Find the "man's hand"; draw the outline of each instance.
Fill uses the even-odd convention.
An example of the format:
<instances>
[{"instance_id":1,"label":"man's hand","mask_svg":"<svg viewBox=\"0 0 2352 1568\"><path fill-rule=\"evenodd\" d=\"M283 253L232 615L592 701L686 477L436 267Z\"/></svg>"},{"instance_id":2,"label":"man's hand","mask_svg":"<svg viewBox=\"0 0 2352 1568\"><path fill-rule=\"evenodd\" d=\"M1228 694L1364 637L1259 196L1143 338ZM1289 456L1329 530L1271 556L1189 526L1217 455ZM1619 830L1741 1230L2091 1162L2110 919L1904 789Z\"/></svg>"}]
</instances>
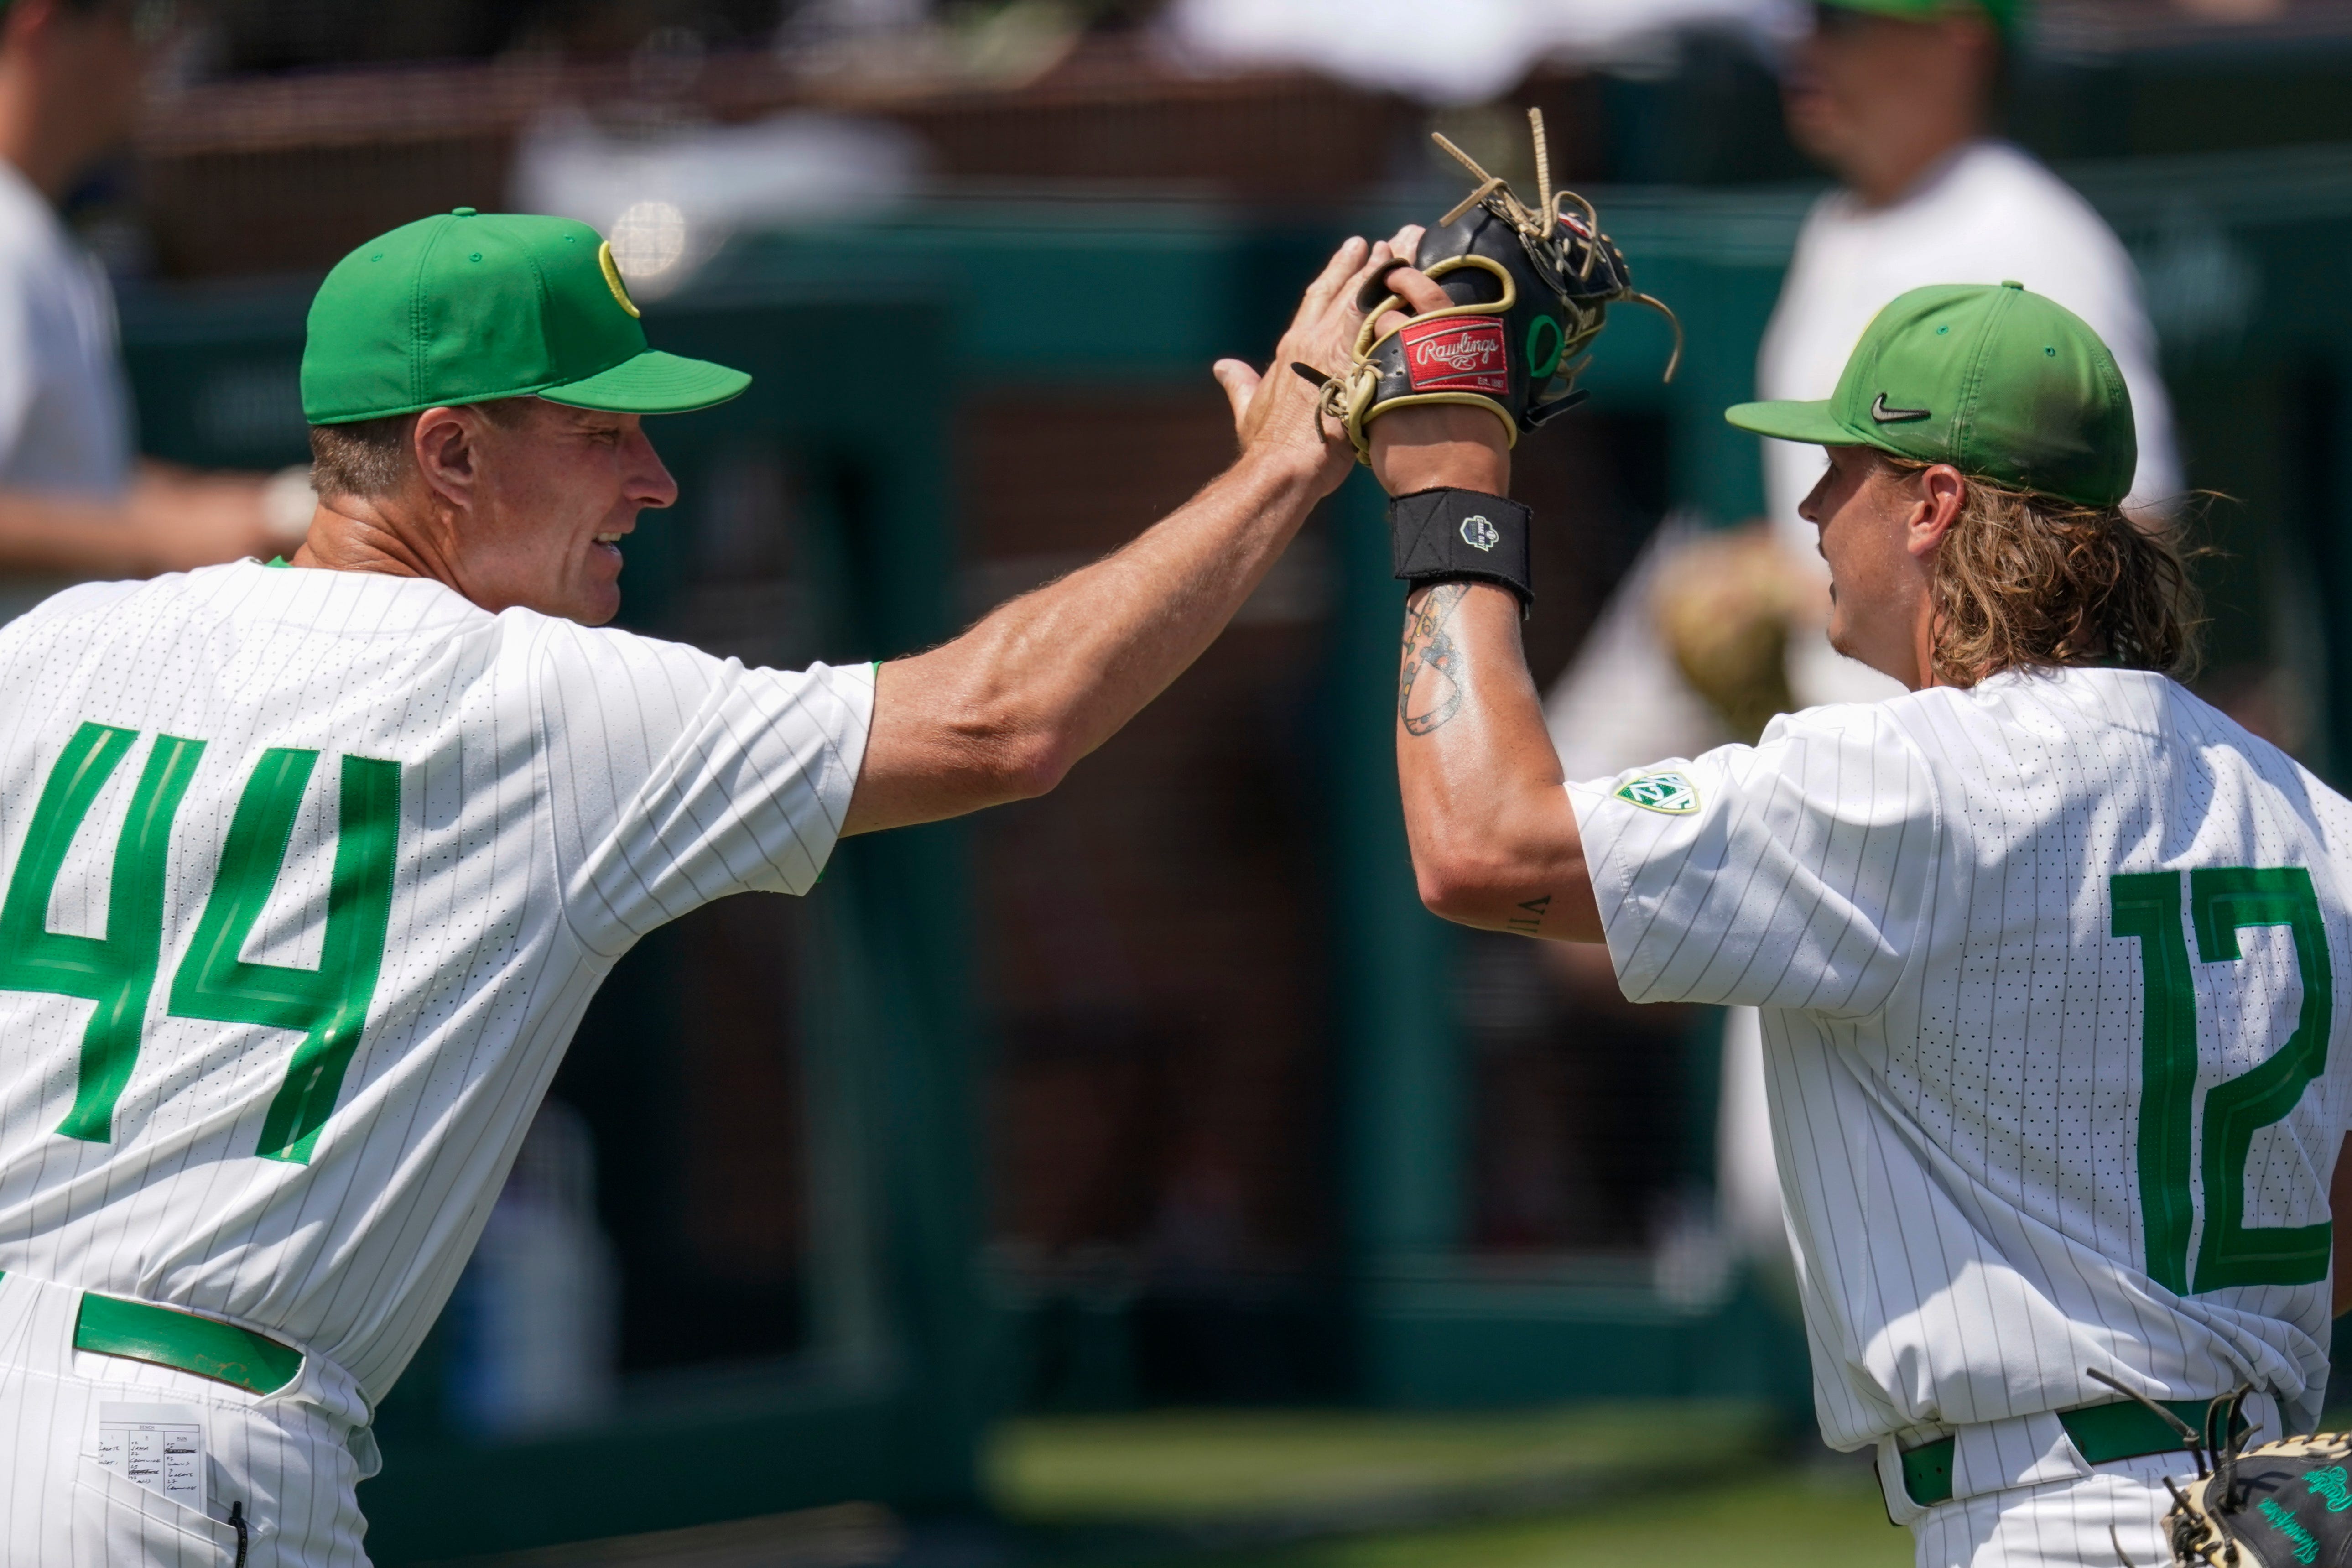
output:
<instances>
[{"instance_id":1,"label":"man's hand","mask_svg":"<svg viewBox=\"0 0 2352 1568\"><path fill-rule=\"evenodd\" d=\"M1407 226L1389 240L1370 244L1353 237L1341 246L1305 292L1297 310L1263 374L1241 360L1218 360L1213 373L1229 397L1243 450L1280 454L1316 463L1319 495L1337 488L1348 471L1352 458L1342 431L1319 415L1318 389L1289 368L1300 363L1330 375L1347 366L1364 320L1358 295L1393 259L1411 258L1423 234L1419 226Z\"/></svg>"},{"instance_id":2,"label":"man's hand","mask_svg":"<svg viewBox=\"0 0 2352 1568\"><path fill-rule=\"evenodd\" d=\"M1402 408L1383 414L1370 425L1372 468L1376 478L1391 496L1443 488L1464 489L1496 495L1508 495L1511 442L1501 420L1488 410L1465 405L1433 405ZM1386 286L1416 311L1446 308L1452 302L1442 288L1420 272L1408 268L1391 274ZM1392 310L1381 318L1377 330L1382 334L1400 326L1406 317Z\"/></svg>"},{"instance_id":3,"label":"man's hand","mask_svg":"<svg viewBox=\"0 0 2352 1568\"><path fill-rule=\"evenodd\" d=\"M267 558L299 542L285 529L273 526L263 500L268 482L258 476L205 475L148 464L121 500L94 500L24 491L0 491L0 573L59 574L106 579L143 577L256 555Z\"/></svg>"},{"instance_id":4,"label":"man's hand","mask_svg":"<svg viewBox=\"0 0 2352 1568\"><path fill-rule=\"evenodd\" d=\"M265 559L289 552L302 542L300 534L273 521L267 500L270 482L262 477L239 474L211 475L152 464L143 468L126 501L134 549L142 559L140 574L187 570L250 556Z\"/></svg>"}]
</instances>

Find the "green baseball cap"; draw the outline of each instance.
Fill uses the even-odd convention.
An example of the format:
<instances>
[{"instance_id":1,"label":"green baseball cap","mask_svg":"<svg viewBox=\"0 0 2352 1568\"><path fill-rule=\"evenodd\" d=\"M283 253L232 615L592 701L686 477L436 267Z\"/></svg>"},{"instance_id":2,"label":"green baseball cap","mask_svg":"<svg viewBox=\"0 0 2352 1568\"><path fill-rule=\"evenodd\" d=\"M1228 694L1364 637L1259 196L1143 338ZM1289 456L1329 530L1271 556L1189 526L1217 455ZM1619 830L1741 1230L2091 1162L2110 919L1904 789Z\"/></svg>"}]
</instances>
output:
<instances>
[{"instance_id":1,"label":"green baseball cap","mask_svg":"<svg viewBox=\"0 0 2352 1568\"><path fill-rule=\"evenodd\" d=\"M681 413L727 401L749 386L750 375L728 367L652 350L608 245L584 224L552 216L481 214L461 207L394 229L350 253L328 274L310 306L300 376L303 412L313 425L344 423L525 395L592 409L646 414Z\"/></svg>"},{"instance_id":2,"label":"green baseball cap","mask_svg":"<svg viewBox=\"0 0 2352 1568\"><path fill-rule=\"evenodd\" d=\"M1905 458L1952 465L1965 474L2086 506L2116 506L2130 490L2137 465L2136 429L2127 389L2112 353L2086 323L2057 303L2012 281L1994 285L1937 285L1910 290L1886 305L1865 330L1829 400L1747 403L1726 410L1733 426L1774 438L1830 446L1868 445Z\"/></svg>"},{"instance_id":3,"label":"green baseball cap","mask_svg":"<svg viewBox=\"0 0 2352 1568\"><path fill-rule=\"evenodd\" d=\"M1818 4L1907 19L1926 20L1957 8L1974 7L1982 11L2002 34L2012 34L2022 25L2028 0L1818 0Z\"/></svg>"}]
</instances>

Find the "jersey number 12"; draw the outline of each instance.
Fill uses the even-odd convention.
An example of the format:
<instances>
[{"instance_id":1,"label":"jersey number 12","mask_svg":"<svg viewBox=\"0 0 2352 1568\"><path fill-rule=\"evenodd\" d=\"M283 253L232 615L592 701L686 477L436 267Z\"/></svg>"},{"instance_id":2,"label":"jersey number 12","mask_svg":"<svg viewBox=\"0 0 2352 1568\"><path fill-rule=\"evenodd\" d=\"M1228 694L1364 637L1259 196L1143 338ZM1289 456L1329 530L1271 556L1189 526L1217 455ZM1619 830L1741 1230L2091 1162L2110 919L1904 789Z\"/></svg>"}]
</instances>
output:
<instances>
[{"instance_id":1,"label":"jersey number 12","mask_svg":"<svg viewBox=\"0 0 2352 1568\"><path fill-rule=\"evenodd\" d=\"M2284 925L2291 931L2303 989L2297 1025L2284 1045L2257 1067L2210 1088L2204 1097L2202 1151L2199 1164L2206 1212L2192 1281L2189 1256L2194 1210L2191 1184L2191 1137L2199 1068L2196 1000L2181 913L2181 874L2174 872L2115 875L2109 879L2113 936L2138 938L2145 988L2140 1109L2137 1152L2147 1274L2177 1295L2201 1293L2232 1286L2302 1285L2327 1278L2333 1229L2329 1222L2296 1226L2251 1226L2244 1224L2245 1174L2253 1132L2286 1118L2325 1067L2333 1015L2331 963L2321 912L2307 869L2301 868L2226 868L2189 872L2189 905L2200 963L2241 960L2238 932L2243 927Z\"/></svg>"},{"instance_id":2,"label":"jersey number 12","mask_svg":"<svg viewBox=\"0 0 2352 1568\"><path fill-rule=\"evenodd\" d=\"M388 930L398 824L399 763L343 755L337 841L320 967L310 969L247 963L240 956L280 874L300 804L320 752L274 747L264 752L243 789L196 931L170 984L167 1016L256 1025L299 1033L285 1079L267 1110L257 1155L305 1163L337 1100L377 984ZM83 1034L75 1099L58 1133L100 1143L110 1140L112 1113L131 1078L161 956L166 859L173 820L206 742L159 734L138 779L113 857L103 938L50 931L47 916L62 863L92 805L139 738L132 731L84 722L68 742L45 784L0 909L0 989L61 994L96 1004Z\"/></svg>"}]
</instances>

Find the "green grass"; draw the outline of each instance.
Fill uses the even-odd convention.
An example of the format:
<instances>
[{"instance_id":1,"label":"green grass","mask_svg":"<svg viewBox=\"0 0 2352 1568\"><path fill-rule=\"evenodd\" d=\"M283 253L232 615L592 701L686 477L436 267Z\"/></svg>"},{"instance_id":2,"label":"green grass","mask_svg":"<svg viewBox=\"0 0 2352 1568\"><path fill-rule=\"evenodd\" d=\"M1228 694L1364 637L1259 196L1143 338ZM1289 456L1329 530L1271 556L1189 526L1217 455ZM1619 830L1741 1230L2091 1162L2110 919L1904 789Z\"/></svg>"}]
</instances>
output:
<instances>
[{"instance_id":1,"label":"green grass","mask_svg":"<svg viewBox=\"0 0 2352 1568\"><path fill-rule=\"evenodd\" d=\"M1866 1471L1829 1479L1801 1469L1710 1485L1700 1472L1686 1485L1565 1514L1322 1540L1270 1551L1197 1558L1194 1568L1906 1568L1914 1559L1911 1533L1890 1526Z\"/></svg>"},{"instance_id":2,"label":"green grass","mask_svg":"<svg viewBox=\"0 0 2352 1568\"><path fill-rule=\"evenodd\" d=\"M1686 1402L1580 1405L1536 1412L1439 1415L1346 1411L1155 1411L1117 1415L1022 1418L999 1427L984 1453L984 1477L996 1509L1032 1530L1037 1562L1082 1568L1908 1568L1911 1536L1888 1525L1867 1467L1845 1462L1796 1467L1775 1458L1769 1417L1756 1406Z\"/></svg>"},{"instance_id":3,"label":"green grass","mask_svg":"<svg viewBox=\"0 0 2352 1568\"><path fill-rule=\"evenodd\" d=\"M983 1459L991 1498L1005 1517L1028 1523L1190 1526L1283 1517L1342 1518L1350 1504L1377 1507L1393 1518L1401 1499L1423 1498L1441 1513L1448 1498L1607 1489L1614 1477L1666 1467L1700 1474L1756 1464L1769 1434L1764 1415L1750 1405L1661 1402L1475 1415L1432 1415L1364 1412L1156 1411L1131 1415L1018 1419L998 1428Z\"/></svg>"}]
</instances>

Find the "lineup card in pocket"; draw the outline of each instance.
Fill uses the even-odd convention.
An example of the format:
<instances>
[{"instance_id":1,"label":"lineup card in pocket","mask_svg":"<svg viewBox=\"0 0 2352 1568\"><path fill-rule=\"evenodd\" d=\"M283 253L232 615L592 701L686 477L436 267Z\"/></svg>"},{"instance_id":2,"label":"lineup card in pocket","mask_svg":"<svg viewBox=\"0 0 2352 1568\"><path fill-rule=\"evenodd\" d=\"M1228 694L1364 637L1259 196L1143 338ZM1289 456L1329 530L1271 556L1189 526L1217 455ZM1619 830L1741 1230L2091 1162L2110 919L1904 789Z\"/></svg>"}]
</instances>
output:
<instances>
[{"instance_id":1,"label":"lineup card in pocket","mask_svg":"<svg viewBox=\"0 0 2352 1568\"><path fill-rule=\"evenodd\" d=\"M110 1404L100 1405L98 1460L101 1467L121 1473L147 1489L199 1511L206 1510L203 1410L193 1406Z\"/></svg>"}]
</instances>

